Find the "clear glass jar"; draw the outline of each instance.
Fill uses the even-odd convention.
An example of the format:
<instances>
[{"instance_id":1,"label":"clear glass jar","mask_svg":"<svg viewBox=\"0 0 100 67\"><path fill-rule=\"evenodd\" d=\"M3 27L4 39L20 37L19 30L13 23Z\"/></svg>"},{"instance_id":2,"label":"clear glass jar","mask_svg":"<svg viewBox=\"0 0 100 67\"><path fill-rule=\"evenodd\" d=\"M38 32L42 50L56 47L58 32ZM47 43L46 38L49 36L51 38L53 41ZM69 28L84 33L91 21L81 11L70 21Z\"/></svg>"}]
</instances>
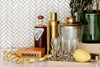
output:
<instances>
[{"instance_id":1,"label":"clear glass jar","mask_svg":"<svg viewBox=\"0 0 100 67\"><path fill-rule=\"evenodd\" d=\"M62 52L62 58L65 58L69 61L73 60L72 56L74 51L79 47L80 47L80 45L82 41L82 33L83 29L82 31L83 27L82 24L78 22L75 22L75 17L68 17L67 19L67 23L65 23L59 24L59 34L61 38ZM67 55L68 58L66 58Z\"/></svg>"}]
</instances>

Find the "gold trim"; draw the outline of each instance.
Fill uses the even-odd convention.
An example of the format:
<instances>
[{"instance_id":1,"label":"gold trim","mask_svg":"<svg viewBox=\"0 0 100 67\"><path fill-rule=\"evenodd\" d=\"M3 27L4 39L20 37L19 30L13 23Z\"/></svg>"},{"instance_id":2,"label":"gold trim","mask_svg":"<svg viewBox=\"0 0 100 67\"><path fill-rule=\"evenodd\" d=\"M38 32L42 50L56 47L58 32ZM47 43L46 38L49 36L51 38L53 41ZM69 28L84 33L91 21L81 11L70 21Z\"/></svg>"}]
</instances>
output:
<instances>
[{"instance_id":1,"label":"gold trim","mask_svg":"<svg viewBox=\"0 0 100 67\"><path fill-rule=\"evenodd\" d=\"M72 24L62 23L64 24L60 24L59 27L64 28L76 28L74 29L82 28L84 26L81 24Z\"/></svg>"}]
</instances>

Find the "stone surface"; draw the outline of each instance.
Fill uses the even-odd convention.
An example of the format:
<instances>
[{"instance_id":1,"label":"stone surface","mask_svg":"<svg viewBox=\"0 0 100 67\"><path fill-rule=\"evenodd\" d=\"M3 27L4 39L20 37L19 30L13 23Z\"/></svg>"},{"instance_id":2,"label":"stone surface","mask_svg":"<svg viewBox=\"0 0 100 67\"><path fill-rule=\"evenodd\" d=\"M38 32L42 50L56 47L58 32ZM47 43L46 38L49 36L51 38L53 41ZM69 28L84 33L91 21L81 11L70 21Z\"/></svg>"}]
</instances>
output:
<instances>
[{"instance_id":1,"label":"stone surface","mask_svg":"<svg viewBox=\"0 0 100 67\"><path fill-rule=\"evenodd\" d=\"M10 62L8 61L3 61L1 62L0 60L0 67L99 67L100 65L96 64L92 64L84 63L74 63L70 62L72 63L66 63L68 62L60 63L62 62L59 63L55 62L57 63L47 62L43 62L29 63L19 64Z\"/></svg>"}]
</instances>

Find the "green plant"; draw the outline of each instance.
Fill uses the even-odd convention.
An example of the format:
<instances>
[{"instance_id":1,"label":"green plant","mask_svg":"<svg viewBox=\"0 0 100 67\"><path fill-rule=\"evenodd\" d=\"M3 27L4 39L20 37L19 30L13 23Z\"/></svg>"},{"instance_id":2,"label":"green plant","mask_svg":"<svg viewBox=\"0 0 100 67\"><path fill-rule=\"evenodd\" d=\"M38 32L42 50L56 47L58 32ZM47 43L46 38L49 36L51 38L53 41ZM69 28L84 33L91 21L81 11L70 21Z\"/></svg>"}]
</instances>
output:
<instances>
[{"instance_id":1,"label":"green plant","mask_svg":"<svg viewBox=\"0 0 100 67\"><path fill-rule=\"evenodd\" d=\"M83 11L85 7L86 9L86 6L89 4L87 3L92 3L92 0L71 0L70 4L71 10L72 17L73 15L74 17L76 12L77 12L79 16Z\"/></svg>"},{"instance_id":2,"label":"green plant","mask_svg":"<svg viewBox=\"0 0 100 67\"><path fill-rule=\"evenodd\" d=\"M92 2L90 4L89 2L86 8L87 12L89 13L93 12L93 10L96 10L97 14L99 12L100 0L92 0ZM94 9L93 8L93 7L97 7Z\"/></svg>"},{"instance_id":3,"label":"green plant","mask_svg":"<svg viewBox=\"0 0 100 67\"><path fill-rule=\"evenodd\" d=\"M99 4L100 0L96 0L96 10L98 14L99 10L99 6L100 2Z\"/></svg>"},{"instance_id":4,"label":"green plant","mask_svg":"<svg viewBox=\"0 0 100 67\"><path fill-rule=\"evenodd\" d=\"M89 3L92 4L92 0L71 0L70 3L71 12L72 16L76 16L76 22L80 22L80 17L84 9L86 8Z\"/></svg>"},{"instance_id":5,"label":"green plant","mask_svg":"<svg viewBox=\"0 0 100 67\"><path fill-rule=\"evenodd\" d=\"M87 12L90 13L93 11L93 4L91 4L90 1L86 7ZM94 3L94 0L93 1Z\"/></svg>"}]
</instances>

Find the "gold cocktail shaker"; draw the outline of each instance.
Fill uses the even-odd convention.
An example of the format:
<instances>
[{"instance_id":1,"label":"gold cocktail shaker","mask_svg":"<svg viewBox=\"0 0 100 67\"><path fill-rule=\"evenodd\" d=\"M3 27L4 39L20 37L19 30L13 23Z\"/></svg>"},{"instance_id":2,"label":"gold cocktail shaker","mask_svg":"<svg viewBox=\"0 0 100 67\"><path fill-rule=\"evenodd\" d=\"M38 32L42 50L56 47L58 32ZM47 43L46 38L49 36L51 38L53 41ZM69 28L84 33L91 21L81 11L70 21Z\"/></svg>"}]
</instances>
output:
<instances>
[{"instance_id":1,"label":"gold cocktail shaker","mask_svg":"<svg viewBox=\"0 0 100 67\"><path fill-rule=\"evenodd\" d=\"M57 38L58 36L58 24L59 22L57 20L57 13L53 12L52 14L51 12L50 19L50 20L47 25L47 54L51 53L52 48L51 47L51 39Z\"/></svg>"}]
</instances>

